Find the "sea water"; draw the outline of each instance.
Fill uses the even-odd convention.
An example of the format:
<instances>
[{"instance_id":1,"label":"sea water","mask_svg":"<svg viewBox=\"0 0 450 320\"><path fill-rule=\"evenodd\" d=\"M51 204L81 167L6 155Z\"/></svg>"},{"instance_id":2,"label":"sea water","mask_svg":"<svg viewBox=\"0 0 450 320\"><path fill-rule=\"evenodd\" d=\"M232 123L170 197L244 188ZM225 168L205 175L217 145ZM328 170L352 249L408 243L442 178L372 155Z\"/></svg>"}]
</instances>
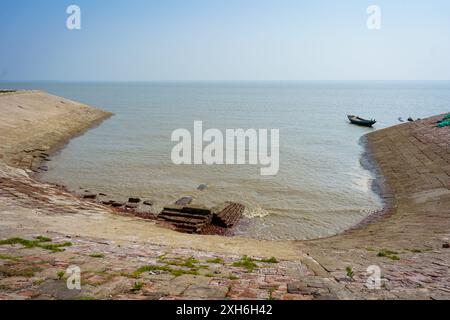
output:
<instances>
[{"instance_id":1,"label":"sea water","mask_svg":"<svg viewBox=\"0 0 450 320\"><path fill-rule=\"evenodd\" d=\"M193 196L196 203L213 206L229 200L246 204L246 214L250 222L236 229L237 234L263 239L309 239L334 235L358 223L369 214L382 208L382 201L371 189L372 173L363 168L360 161L364 148L358 143L363 135L399 123L399 118L420 118L450 111L450 82L160 82L138 83L73 83L40 82L36 83L2 83L1 87L40 89L113 112L114 116L80 137L74 139L48 163L49 171L41 176L45 181L66 185L72 190L84 189L108 194L111 198L124 200L131 196L154 201L154 212L184 196ZM231 129L280 129L280 166L277 176L260 176L260 166L248 165L174 165L171 160L171 151L175 144L171 139L172 132L180 127L193 131L194 121L203 121L204 128ZM348 113L378 120L373 129L350 125L347 118ZM196 190L201 183L208 186L205 191Z\"/></svg>"}]
</instances>

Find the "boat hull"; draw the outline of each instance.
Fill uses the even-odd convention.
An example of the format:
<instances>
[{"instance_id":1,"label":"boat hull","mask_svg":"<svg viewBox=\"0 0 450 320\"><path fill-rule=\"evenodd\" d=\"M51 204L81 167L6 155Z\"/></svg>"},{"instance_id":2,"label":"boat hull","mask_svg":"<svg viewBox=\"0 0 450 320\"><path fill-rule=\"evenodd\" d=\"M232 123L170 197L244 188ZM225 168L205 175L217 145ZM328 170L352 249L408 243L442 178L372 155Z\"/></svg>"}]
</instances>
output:
<instances>
[{"instance_id":1,"label":"boat hull","mask_svg":"<svg viewBox=\"0 0 450 320\"><path fill-rule=\"evenodd\" d=\"M372 127L377 122L374 120L368 120L364 119L354 116L348 116L349 122L355 125L367 127Z\"/></svg>"}]
</instances>

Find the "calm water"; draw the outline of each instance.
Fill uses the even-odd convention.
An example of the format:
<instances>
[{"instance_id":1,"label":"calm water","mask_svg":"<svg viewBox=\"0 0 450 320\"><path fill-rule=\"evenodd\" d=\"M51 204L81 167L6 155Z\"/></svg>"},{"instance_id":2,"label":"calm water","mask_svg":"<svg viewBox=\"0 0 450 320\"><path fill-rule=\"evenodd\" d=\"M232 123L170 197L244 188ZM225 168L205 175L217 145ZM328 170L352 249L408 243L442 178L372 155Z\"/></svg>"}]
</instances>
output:
<instances>
[{"instance_id":1,"label":"calm water","mask_svg":"<svg viewBox=\"0 0 450 320\"><path fill-rule=\"evenodd\" d=\"M184 196L193 196L199 204L214 205L230 199L247 205L246 215L253 219L251 225L238 233L265 239L306 239L331 235L344 230L358 222L370 213L381 208L380 199L370 190L371 174L362 168L359 161L363 149L358 143L361 136L372 130L347 124L346 114L355 114L379 120L376 129L398 124L398 117L422 117L450 111L450 82L359 82L199 83L52 83L2 84L3 87L38 88L111 111L116 115L93 130L74 140L49 163L49 172L42 177L48 181L63 184L76 191L79 187L107 194L120 199L136 196L155 201L157 209ZM173 129L186 128L192 131L194 120L203 120L205 128L280 128L280 173L273 177L260 177L259 166L176 166L171 164L170 153L174 144L170 139ZM207 191L202 192L195 190L199 184L208 184Z\"/></svg>"}]
</instances>

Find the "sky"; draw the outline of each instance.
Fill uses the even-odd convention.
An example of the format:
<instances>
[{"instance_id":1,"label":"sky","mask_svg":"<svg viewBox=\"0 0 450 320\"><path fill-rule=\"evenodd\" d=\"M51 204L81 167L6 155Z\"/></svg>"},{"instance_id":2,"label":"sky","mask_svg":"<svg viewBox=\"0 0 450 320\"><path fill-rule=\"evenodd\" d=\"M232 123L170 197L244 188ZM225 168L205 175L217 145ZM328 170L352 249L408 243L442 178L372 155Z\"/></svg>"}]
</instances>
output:
<instances>
[{"instance_id":1,"label":"sky","mask_svg":"<svg viewBox=\"0 0 450 320\"><path fill-rule=\"evenodd\" d=\"M450 1L444 0L245 0L0 0L0 81L143 81L190 80L450 80ZM81 10L81 30L69 30L66 26L67 6L77 4ZM381 10L381 30L367 29L367 7L377 4Z\"/></svg>"}]
</instances>

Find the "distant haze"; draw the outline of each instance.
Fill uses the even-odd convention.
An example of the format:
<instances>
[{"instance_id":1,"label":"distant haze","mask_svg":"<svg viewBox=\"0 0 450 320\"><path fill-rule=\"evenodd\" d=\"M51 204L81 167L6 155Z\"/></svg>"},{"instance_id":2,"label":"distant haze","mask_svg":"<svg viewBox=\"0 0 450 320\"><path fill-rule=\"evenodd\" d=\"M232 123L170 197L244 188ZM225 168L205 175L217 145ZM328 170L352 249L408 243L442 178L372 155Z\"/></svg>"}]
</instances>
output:
<instances>
[{"instance_id":1,"label":"distant haze","mask_svg":"<svg viewBox=\"0 0 450 320\"><path fill-rule=\"evenodd\" d=\"M180 80L450 80L450 1L446 0L350 0L346 1L312 0L157 0L73 0L69 1L39 0L3 0L0 9L0 80L123 81ZM81 9L81 30L66 29L67 6L77 4ZM368 16L366 10L371 5L379 5L381 13L381 30L368 30L366 23Z\"/></svg>"}]
</instances>

